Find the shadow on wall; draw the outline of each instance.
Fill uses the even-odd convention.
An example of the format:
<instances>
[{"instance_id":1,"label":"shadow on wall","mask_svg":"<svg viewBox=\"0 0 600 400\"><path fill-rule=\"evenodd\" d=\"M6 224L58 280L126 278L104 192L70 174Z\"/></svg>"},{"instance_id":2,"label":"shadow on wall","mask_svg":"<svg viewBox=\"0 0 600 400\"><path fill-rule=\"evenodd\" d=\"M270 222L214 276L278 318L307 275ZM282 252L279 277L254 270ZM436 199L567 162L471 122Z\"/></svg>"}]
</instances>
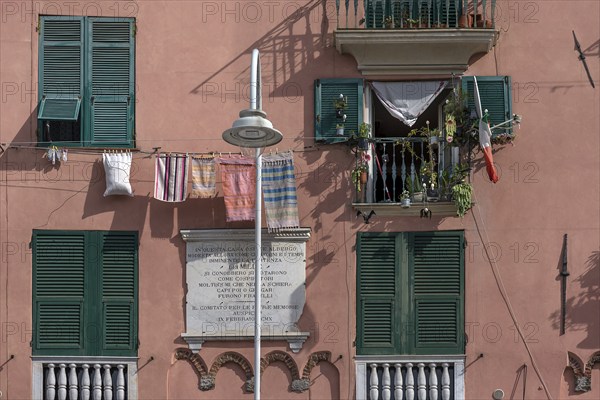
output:
<instances>
[{"instance_id":1,"label":"shadow on wall","mask_svg":"<svg viewBox=\"0 0 600 400\"><path fill-rule=\"evenodd\" d=\"M593 251L587 260L585 272L578 277L574 279L572 285L578 284L579 288L576 295L566 300L566 310L565 327L566 331L576 332L583 331L588 335L577 346L577 348L588 349L596 349L600 347L600 319L598 316L598 310L600 310L600 251ZM560 326L560 309L551 314L550 319L551 319L553 328L558 330ZM562 267L562 261L559 266L559 271ZM561 279L560 274L558 279Z\"/></svg>"}]
</instances>

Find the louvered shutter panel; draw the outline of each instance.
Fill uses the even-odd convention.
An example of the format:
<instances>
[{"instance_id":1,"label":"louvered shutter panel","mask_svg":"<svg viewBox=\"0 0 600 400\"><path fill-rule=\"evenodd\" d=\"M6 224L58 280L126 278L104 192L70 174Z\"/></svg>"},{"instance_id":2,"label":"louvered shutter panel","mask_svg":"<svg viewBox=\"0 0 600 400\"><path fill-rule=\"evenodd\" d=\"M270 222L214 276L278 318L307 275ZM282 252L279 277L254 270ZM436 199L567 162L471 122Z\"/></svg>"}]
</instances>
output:
<instances>
[{"instance_id":1,"label":"louvered shutter panel","mask_svg":"<svg viewBox=\"0 0 600 400\"><path fill-rule=\"evenodd\" d=\"M506 121L512 118L511 78L508 76L477 76L477 80L482 108L482 111L488 110L490 126ZM474 81L472 76L467 76L462 78L463 91L468 94L467 102L469 110L475 112L474 95ZM495 129L493 133L496 134L503 132L510 133L512 130L509 125L506 129L501 130Z\"/></svg>"},{"instance_id":2,"label":"louvered shutter panel","mask_svg":"<svg viewBox=\"0 0 600 400\"><path fill-rule=\"evenodd\" d=\"M399 339L398 307L399 295L398 290L399 284L396 266L398 257L397 235L392 234L359 234L357 246L358 268L357 291L358 297L357 334L357 354L393 354L398 353Z\"/></svg>"},{"instance_id":3,"label":"louvered shutter panel","mask_svg":"<svg viewBox=\"0 0 600 400\"><path fill-rule=\"evenodd\" d=\"M104 232L102 236L102 324L103 328L102 355L121 356L136 356L137 338L137 270L138 260L137 256L138 236L136 232Z\"/></svg>"},{"instance_id":4,"label":"louvered shutter panel","mask_svg":"<svg viewBox=\"0 0 600 400\"><path fill-rule=\"evenodd\" d=\"M84 232L34 231L32 240L33 246L33 320L34 328L33 355L82 355L84 348L83 342L85 277L86 273L85 263L86 242Z\"/></svg>"},{"instance_id":5,"label":"louvered shutter panel","mask_svg":"<svg viewBox=\"0 0 600 400\"><path fill-rule=\"evenodd\" d=\"M362 79L321 79L315 81L315 140L329 143L333 143L347 140L352 133L357 134L359 125L363 120L363 83ZM340 94L347 98L347 107L344 112L347 117L345 122L336 116L336 110L334 101L338 99ZM344 124L344 136L339 137L336 133L336 125Z\"/></svg>"},{"instance_id":6,"label":"louvered shutter panel","mask_svg":"<svg viewBox=\"0 0 600 400\"><path fill-rule=\"evenodd\" d=\"M410 233L409 246L412 250L409 260L409 268L412 275L412 298L415 326L412 342L416 354L464 354L464 297L464 271L463 232L453 231L440 232Z\"/></svg>"},{"instance_id":7,"label":"louvered shutter panel","mask_svg":"<svg viewBox=\"0 0 600 400\"><path fill-rule=\"evenodd\" d=\"M366 28L370 29L377 28L383 28L385 15L390 15L388 11L389 4L389 0L365 0L365 12Z\"/></svg>"},{"instance_id":8,"label":"louvered shutter panel","mask_svg":"<svg viewBox=\"0 0 600 400\"><path fill-rule=\"evenodd\" d=\"M83 91L83 17L44 17L41 21L40 49L39 58L40 100L38 112L38 120L69 120L73 121L78 119Z\"/></svg>"},{"instance_id":9,"label":"louvered shutter panel","mask_svg":"<svg viewBox=\"0 0 600 400\"><path fill-rule=\"evenodd\" d=\"M91 110L90 135L86 139L91 146L108 146L133 147L134 107L134 47L133 20L125 19L89 18L88 31L89 46L88 59L88 75L91 91Z\"/></svg>"}]
</instances>

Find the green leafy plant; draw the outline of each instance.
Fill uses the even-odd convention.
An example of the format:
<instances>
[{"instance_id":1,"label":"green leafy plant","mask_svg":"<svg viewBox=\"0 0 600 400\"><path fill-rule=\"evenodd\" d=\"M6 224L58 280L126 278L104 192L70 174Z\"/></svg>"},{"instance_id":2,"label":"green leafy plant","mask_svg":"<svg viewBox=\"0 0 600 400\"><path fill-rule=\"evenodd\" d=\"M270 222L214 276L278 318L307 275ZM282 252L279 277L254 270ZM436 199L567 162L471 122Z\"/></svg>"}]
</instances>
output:
<instances>
[{"instance_id":1,"label":"green leafy plant","mask_svg":"<svg viewBox=\"0 0 600 400\"><path fill-rule=\"evenodd\" d=\"M453 201L457 208L457 215L462 218L471 207L472 205L472 186L468 183L462 182L457 184L452 187Z\"/></svg>"},{"instance_id":2,"label":"green leafy plant","mask_svg":"<svg viewBox=\"0 0 600 400\"><path fill-rule=\"evenodd\" d=\"M358 138L368 138L371 130L371 125L364 122L362 122L359 127L358 136Z\"/></svg>"},{"instance_id":3,"label":"green leafy plant","mask_svg":"<svg viewBox=\"0 0 600 400\"><path fill-rule=\"evenodd\" d=\"M371 159L371 155L367 152L363 151L360 151L360 157L357 161L356 165L351 172L351 178L356 188L357 192L360 192L362 184L361 179L362 174L368 172L369 168L369 164Z\"/></svg>"},{"instance_id":4,"label":"green leafy plant","mask_svg":"<svg viewBox=\"0 0 600 400\"><path fill-rule=\"evenodd\" d=\"M400 197L401 200L406 200L410 199L410 192L407 190L403 190Z\"/></svg>"}]
</instances>

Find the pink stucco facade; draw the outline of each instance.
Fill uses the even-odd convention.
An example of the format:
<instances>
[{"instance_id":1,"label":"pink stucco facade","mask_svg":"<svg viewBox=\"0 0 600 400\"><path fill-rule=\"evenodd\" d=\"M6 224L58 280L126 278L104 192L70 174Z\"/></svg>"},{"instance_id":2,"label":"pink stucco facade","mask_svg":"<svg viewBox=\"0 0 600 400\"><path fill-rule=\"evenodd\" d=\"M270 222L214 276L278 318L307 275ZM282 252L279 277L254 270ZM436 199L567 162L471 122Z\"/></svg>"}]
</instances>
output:
<instances>
[{"instance_id":1,"label":"pink stucco facade","mask_svg":"<svg viewBox=\"0 0 600 400\"><path fill-rule=\"evenodd\" d=\"M3 398L23 399L32 397L32 262L30 244L33 229L91 230L127 230L139 232L139 343L137 380L139 399L252 398L243 388L244 374L236 364L225 364L217 376L214 391L199 391L198 378L189 362L175 359L175 349L187 346L180 336L185 330L185 243L180 234L181 229L253 228L253 222L226 223L222 191L213 199L189 199L182 203L165 203L153 200L154 158L149 155L157 146L164 152L238 152L220 138L248 102L248 71L251 50L258 47L262 57L263 109L284 138L276 150L294 150L300 225L312 229L306 248L306 304L298 327L312 333L298 354L290 352L286 342L264 342L263 354L277 349L289 353L301 372L312 352L331 351L331 361L320 363L311 371L312 388L302 393L290 392L291 375L283 362L272 363L262 376L263 399L355 399L356 277L356 232L391 232L465 230L465 332L467 336L464 383L466 399L490 399L494 390L503 389L507 398L552 399L597 399L600 395L599 362L591 370L591 392L577 393L568 351L586 363L600 348L600 91L591 87L573 44L572 29L576 32L597 87L600 79L600 3L596 1L498 1L497 42L491 52L473 58L465 75L509 75L513 80L512 108L524 118L514 144L497 148L494 155L501 181L491 185L480 163L471 174L475 205L464 218L375 216L367 226L351 206L354 190L349 176L355 160L347 146L314 144L314 79L362 77L352 56L340 55L334 46L335 6L334 0L262 1L0 1L0 82L2 86L0 109L0 324L0 390ZM68 162L53 168L37 146L38 16L55 14L136 17L135 117L136 149L131 176L134 197L103 197L105 184L100 152L70 151ZM206 342L199 354L209 368L215 358L225 351L235 351L252 361L252 342ZM561 251L564 233L569 237L566 333L559 336ZM511 312L524 335L519 337ZM390 79L424 79L425 75Z\"/></svg>"}]
</instances>

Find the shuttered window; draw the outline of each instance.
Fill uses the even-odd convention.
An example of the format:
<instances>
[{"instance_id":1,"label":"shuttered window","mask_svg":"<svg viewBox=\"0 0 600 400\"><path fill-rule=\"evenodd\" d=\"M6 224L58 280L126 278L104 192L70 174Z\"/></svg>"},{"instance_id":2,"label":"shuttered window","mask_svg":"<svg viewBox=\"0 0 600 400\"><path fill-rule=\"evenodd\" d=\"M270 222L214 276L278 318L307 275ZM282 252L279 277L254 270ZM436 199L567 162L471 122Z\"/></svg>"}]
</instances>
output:
<instances>
[{"instance_id":1,"label":"shuttered window","mask_svg":"<svg viewBox=\"0 0 600 400\"><path fill-rule=\"evenodd\" d=\"M50 143L66 146L103 147L134 147L134 19L123 18L42 16L41 21L39 67L40 94L38 112L39 144L46 145Z\"/></svg>"},{"instance_id":2,"label":"shuttered window","mask_svg":"<svg viewBox=\"0 0 600 400\"><path fill-rule=\"evenodd\" d=\"M464 268L463 231L446 231L441 232L389 233L361 233L357 239L358 259L357 300L357 354L388 354L464 354Z\"/></svg>"},{"instance_id":3,"label":"shuttered window","mask_svg":"<svg viewBox=\"0 0 600 400\"><path fill-rule=\"evenodd\" d=\"M315 81L315 137L316 141L328 143L333 143L345 141L353 134L357 135L359 126L363 121L363 83L362 79L320 79ZM346 103L346 107L342 112L338 113L336 107L336 101L340 99L340 94ZM343 134L339 134L338 127L344 127ZM346 114L345 122L340 115Z\"/></svg>"},{"instance_id":4,"label":"shuttered window","mask_svg":"<svg viewBox=\"0 0 600 400\"><path fill-rule=\"evenodd\" d=\"M477 80L479 91L482 110L488 110L489 120L490 125L493 126L508 120L512 119L512 109L511 80L509 76L477 76ZM469 110L475 114L474 93L474 80L472 76L466 76L462 78L462 84L463 92L467 93L467 102ZM511 123L500 129L495 129L493 134L504 133L511 133Z\"/></svg>"},{"instance_id":5,"label":"shuttered window","mask_svg":"<svg viewBox=\"0 0 600 400\"><path fill-rule=\"evenodd\" d=\"M71 231L57 231L35 230L32 237L33 255L33 322L34 326L33 355L118 356L135 356L137 352L137 249L138 237L137 232Z\"/></svg>"}]
</instances>

